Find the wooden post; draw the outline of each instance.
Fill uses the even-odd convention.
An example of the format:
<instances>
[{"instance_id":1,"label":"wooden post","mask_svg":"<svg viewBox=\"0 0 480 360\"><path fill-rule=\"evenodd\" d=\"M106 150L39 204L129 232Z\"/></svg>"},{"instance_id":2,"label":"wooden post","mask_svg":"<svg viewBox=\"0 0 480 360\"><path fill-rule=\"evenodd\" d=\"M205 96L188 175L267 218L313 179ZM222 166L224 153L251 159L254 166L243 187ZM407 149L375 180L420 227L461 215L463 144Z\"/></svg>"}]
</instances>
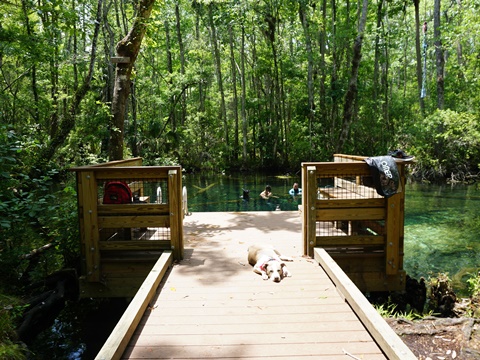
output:
<instances>
[{"instance_id":1,"label":"wooden post","mask_svg":"<svg viewBox=\"0 0 480 360\"><path fill-rule=\"evenodd\" d=\"M79 208L81 209L80 220L83 224L82 229L83 227L84 253L86 268L86 277L88 281L95 282L100 282L100 262L99 239L99 235L97 211L97 185L95 176L93 171L80 171L78 176L79 186L79 192L78 196L79 202Z\"/></svg>"},{"instance_id":2,"label":"wooden post","mask_svg":"<svg viewBox=\"0 0 480 360\"><path fill-rule=\"evenodd\" d=\"M317 187L316 166L308 166L305 168L306 188L306 192L304 192L304 198L305 202L304 209L304 219L307 223L304 225L306 236L305 238L306 240L305 246L306 250L306 255L313 257L314 255L313 251L316 244L316 214L317 210L316 206L317 194Z\"/></svg>"},{"instance_id":3,"label":"wooden post","mask_svg":"<svg viewBox=\"0 0 480 360\"><path fill-rule=\"evenodd\" d=\"M306 168L307 168L306 164L302 163L301 170L302 175L301 177L302 185L301 183L302 191L302 228L303 250L303 254L306 255L308 254L308 234L307 230L308 226L308 218L307 211L308 203L307 205L308 199L307 175Z\"/></svg>"},{"instance_id":4,"label":"wooden post","mask_svg":"<svg viewBox=\"0 0 480 360\"><path fill-rule=\"evenodd\" d=\"M181 260L183 257L183 224L182 201L182 196L181 177L179 181L180 175L177 170L169 170L168 175L168 191L169 195L168 202L169 204L170 220L171 244L174 258L176 260Z\"/></svg>"},{"instance_id":5,"label":"wooden post","mask_svg":"<svg viewBox=\"0 0 480 360\"><path fill-rule=\"evenodd\" d=\"M385 226L387 230L386 233L386 275L394 275L398 273L399 267L399 254L400 222L404 222L400 217L401 211L400 199L401 201L401 194L396 194L386 199L386 215Z\"/></svg>"},{"instance_id":6,"label":"wooden post","mask_svg":"<svg viewBox=\"0 0 480 360\"><path fill-rule=\"evenodd\" d=\"M404 229L405 207L405 195L406 191L405 184L406 180L405 173L405 168L404 164L399 163L398 167L400 175L400 181L401 191L398 195L400 196L399 205L400 205L399 214L399 253L398 258L399 256L398 264L399 270L403 270L403 265L404 233Z\"/></svg>"},{"instance_id":7,"label":"wooden post","mask_svg":"<svg viewBox=\"0 0 480 360\"><path fill-rule=\"evenodd\" d=\"M182 260L184 256L184 250L183 227L183 221L185 215L183 209L183 193L182 178L182 174L181 167L178 167L176 179L177 179L177 184L179 204L178 205L178 220L179 226L177 231L178 233L178 249L177 253L178 257L178 260Z\"/></svg>"}]
</instances>

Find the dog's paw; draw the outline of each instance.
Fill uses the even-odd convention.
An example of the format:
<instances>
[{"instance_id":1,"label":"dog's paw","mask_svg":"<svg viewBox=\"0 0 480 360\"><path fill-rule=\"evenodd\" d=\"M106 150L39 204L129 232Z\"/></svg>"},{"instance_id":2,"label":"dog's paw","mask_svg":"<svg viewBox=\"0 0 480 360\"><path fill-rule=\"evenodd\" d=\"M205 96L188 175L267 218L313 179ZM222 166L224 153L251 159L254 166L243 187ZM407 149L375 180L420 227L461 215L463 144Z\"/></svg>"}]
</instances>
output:
<instances>
[{"instance_id":1,"label":"dog's paw","mask_svg":"<svg viewBox=\"0 0 480 360\"><path fill-rule=\"evenodd\" d=\"M290 277L293 275L289 272L291 271L288 271L284 266L283 271L283 276L286 277Z\"/></svg>"},{"instance_id":2,"label":"dog's paw","mask_svg":"<svg viewBox=\"0 0 480 360\"><path fill-rule=\"evenodd\" d=\"M267 274L262 274L262 279L264 280L268 280L269 278Z\"/></svg>"}]
</instances>

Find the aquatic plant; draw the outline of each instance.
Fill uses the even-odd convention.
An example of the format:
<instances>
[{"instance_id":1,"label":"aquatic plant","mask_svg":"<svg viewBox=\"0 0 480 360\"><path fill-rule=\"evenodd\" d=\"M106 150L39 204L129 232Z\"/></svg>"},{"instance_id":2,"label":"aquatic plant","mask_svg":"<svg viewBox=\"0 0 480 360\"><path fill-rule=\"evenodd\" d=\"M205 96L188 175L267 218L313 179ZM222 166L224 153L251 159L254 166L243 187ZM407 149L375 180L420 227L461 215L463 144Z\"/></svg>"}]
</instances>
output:
<instances>
[{"instance_id":1,"label":"aquatic plant","mask_svg":"<svg viewBox=\"0 0 480 360\"><path fill-rule=\"evenodd\" d=\"M474 275L468 279L467 278L467 283L469 292L472 297L480 297L480 272L479 272L475 275Z\"/></svg>"}]
</instances>

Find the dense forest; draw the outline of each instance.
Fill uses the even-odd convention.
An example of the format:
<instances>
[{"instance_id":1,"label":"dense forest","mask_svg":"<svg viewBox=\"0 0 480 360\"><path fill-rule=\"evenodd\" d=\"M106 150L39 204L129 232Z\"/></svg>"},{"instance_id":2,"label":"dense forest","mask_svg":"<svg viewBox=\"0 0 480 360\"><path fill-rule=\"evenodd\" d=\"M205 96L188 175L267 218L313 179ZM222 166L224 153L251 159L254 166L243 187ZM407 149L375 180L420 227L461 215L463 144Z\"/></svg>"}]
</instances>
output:
<instances>
[{"instance_id":1,"label":"dense forest","mask_svg":"<svg viewBox=\"0 0 480 360\"><path fill-rule=\"evenodd\" d=\"M178 163L188 170L297 169L301 161L329 160L334 152L378 156L398 147L417 156L417 174L423 177L468 176L477 171L480 160L478 108L480 99L478 90L480 17L478 2L444 1L315 1L152 1L73 0L68 2L15 0L0 2L2 17L0 28L0 123L3 131L20 141L22 153L16 153L30 175L35 167L43 174L46 170L141 155L150 164Z\"/></svg>"},{"instance_id":2,"label":"dense forest","mask_svg":"<svg viewBox=\"0 0 480 360\"><path fill-rule=\"evenodd\" d=\"M244 0L126 0L69 0L0 0L0 177L3 185L0 191L0 231L1 293L34 293L25 286L65 266L74 266L77 256L76 190L69 167L137 156L144 157L144 164L159 165L180 164L187 171L272 171L285 173L298 170L302 161L329 161L335 152L369 156L386 154L389 150L401 149L417 157L410 176L424 180L472 181L478 177L480 160L480 3L475 1L419 0L408 1ZM16 310L1 314L14 322L24 303L2 295L1 302ZM13 334L15 329L6 327L2 334ZM15 335L4 335L8 343ZM12 352L24 352L13 345Z\"/></svg>"}]
</instances>

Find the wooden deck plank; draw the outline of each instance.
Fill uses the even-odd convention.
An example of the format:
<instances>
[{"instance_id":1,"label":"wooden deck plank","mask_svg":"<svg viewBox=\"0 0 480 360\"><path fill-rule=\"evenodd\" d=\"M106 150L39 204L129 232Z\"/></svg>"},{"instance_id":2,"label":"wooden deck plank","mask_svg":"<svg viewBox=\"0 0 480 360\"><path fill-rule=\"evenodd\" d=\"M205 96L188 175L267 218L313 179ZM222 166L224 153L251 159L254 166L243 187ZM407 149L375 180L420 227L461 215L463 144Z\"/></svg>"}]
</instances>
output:
<instances>
[{"instance_id":1,"label":"wooden deck plank","mask_svg":"<svg viewBox=\"0 0 480 360\"><path fill-rule=\"evenodd\" d=\"M189 334L183 337L178 335L185 335L185 333L179 334L162 334L162 339L167 344L175 341L176 345L189 346L196 346L208 344L227 345L253 345L261 343L271 344L300 343L306 344L317 343L341 343L364 342L369 342L371 337L362 330L352 331L325 331L320 337L318 332L312 332L306 333L302 331L297 332L285 331L278 332L252 333L247 331L243 333L215 334ZM133 339L135 346L155 346L158 342L158 336L161 334L143 334L143 332L141 337L137 337ZM174 337L180 337L175 340Z\"/></svg>"},{"instance_id":2,"label":"wooden deck plank","mask_svg":"<svg viewBox=\"0 0 480 360\"><path fill-rule=\"evenodd\" d=\"M275 344L232 345L207 345L193 346L171 345L147 347L137 347L128 349L128 357L138 359L242 359L261 356L265 359L269 359L279 357L287 357L291 359L303 357L312 357L321 358L326 355L342 359L346 358L344 351L352 354L358 358L367 359L371 359L378 354L378 348L374 343L368 342L352 342L350 343L329 343L301 344L284 343L283 345Z\"/></svg>"},{"instance_id":3,"label":"wooden deck plank","mask_svg":"<svg viewBox=\"0 0 480 360\"><path fill-rule=\"evenodd\" d=\"M202 316L221 316L235 314L239 314L241 309L241 316L251 315L255 316L278 315L301 315L305 314L309 315L313 313L318 314L339 314L341 313L350 314L351 310L348 305L343 303L339 304L324 304L320 302L314 305L308 304L304 304L300 306L285 306L285 302L281 305L272 305L267 301L260 303L251 300L247 300L247 304L243 306L231 306L229 302L225 301L217 301L212 304L207 302L197 304L202 308ZM151 311L148 317L162 316L165 319L172 316L184 317L185 316L198 315L198 307L170 306L164 306L163 301L161 308Z\"/></svg>"},{"instance_id":4,"label":"wooden deck plank","mask_svg":"<svg viewBox=\"0 0 480 360\"><path fill-rule=\"evenodd\" d=\"M289 359L315 358L322 359L347 359L346 352L363 359L387 359L321 267L314 260L302 256L303 251L300 215L296 212L269 212L271 213L198 214L185 218L185 249L184 260L175 265L161 284L156 296L145 313L122 358L127 359ZM247 246L258 242L272 244L283 254L295 259L286 264L293 275L279 283L264 280L252 271L252 267L247 262Z\"/></svg>"},{"instance_id":5,"label":"wooden deck plank","mask_svg":"<svg viewBox=\"0 0 480 360\"><path fill-rule=\"evenodd\" d=\"M132 340L144 336L164 336L187 335L192 336L209 334L214 335L223 335L252 333L252 324L236 324L233 326L230 324L214 324L208 325L202 324L201 326L189 324L154 324L144 322L138 326L137 332L133 335ZM303 333L307 334L312 333L318 335L318 342L324 337L317 334L325 334L360 331L366 334L364 325L356 320L353 321L344 321L335 323L335 332L332 332L332 322L313 322L309 324L307 329L304 323L299 322L295 323L288 323L288 333ZM284 334L286 330L284 326L272 327L264 327L263 332L254 331L253 333L260 336L268 331L271 334L277 333Z\"/></svg>"}]
</instances>

